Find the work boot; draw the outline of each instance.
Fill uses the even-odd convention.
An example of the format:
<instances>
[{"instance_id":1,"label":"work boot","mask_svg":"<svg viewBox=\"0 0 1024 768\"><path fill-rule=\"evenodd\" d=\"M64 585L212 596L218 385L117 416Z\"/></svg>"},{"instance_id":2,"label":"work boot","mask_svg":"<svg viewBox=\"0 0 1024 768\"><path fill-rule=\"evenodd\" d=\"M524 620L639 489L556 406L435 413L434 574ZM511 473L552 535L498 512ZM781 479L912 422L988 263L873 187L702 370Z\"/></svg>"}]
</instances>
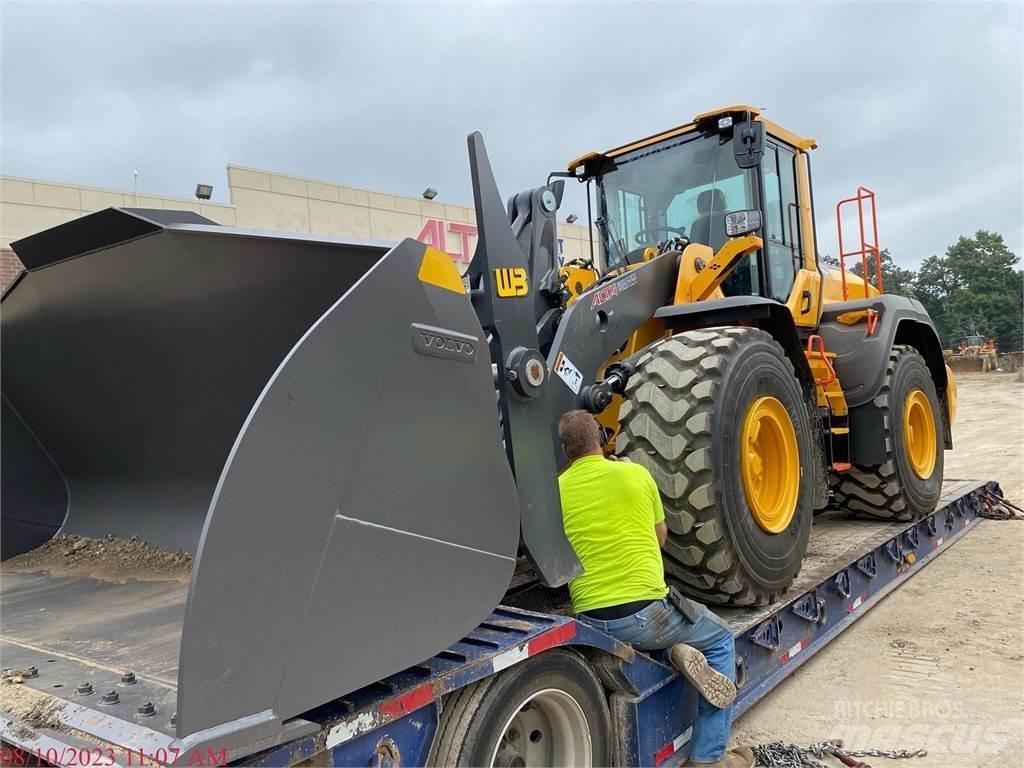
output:
<instances>
[{"instance_id":1,"label":"work boot","mask_svg":"<svg viewBox=\"0 0 1024 768\"><path fill-rule=\"evenodd\" d=\"M672 663L709 703L720 709L728 707L736 696L736 685L725 675L711 668L705 657L699 650L680 642L671 648L670 657Z\"/></svg>"},{"instance_id":2,"label":"work boot","mask_svg":"<svg viewBox=\"0 0 1024 768\"><path fill-rule=\"evenodd\" d=\"M752 749L748 747L737 747L726 752L720 760L712 763L700 763L689 761L685 764L688 766L700 766L703 768L754 768L755 764L755 759Z\"/></svg>"}]
</instances>

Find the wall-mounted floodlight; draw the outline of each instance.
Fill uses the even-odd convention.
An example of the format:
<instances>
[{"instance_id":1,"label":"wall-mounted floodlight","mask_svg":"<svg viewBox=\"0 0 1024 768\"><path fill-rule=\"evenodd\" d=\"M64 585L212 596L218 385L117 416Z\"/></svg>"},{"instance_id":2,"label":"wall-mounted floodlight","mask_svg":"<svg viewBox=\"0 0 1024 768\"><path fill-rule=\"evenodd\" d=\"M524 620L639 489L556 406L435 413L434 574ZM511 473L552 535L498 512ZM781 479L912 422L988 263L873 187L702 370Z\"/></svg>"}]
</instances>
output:
<instances>
[{"instance_id":1,"label":"wall-mounted floodlight","mask_svg":"<svg viewBox=\"0 0 1024 768\"><path fill-rule=\"evenodd\" d=\"M205 184L196 184L195 197L201 200L210 200L212 196L213 186Z\"/></svg>"},{"instance_id":2,"label":"wall-mounted floodlight","mask_svg":"<svg viewBox=\"0 0 1024 768\"><path fill-rule=\"evenodd\" d=\"M437 196L438 192L436 189L429 187L422 192L422 197L428 200L433 200Z\"/></svg>"},{"instance_id":3,"label":"wall-mounted floodlight","mask_svg":"<svg viewBox=\"0 0 1024 768\"><path fill-rule=\"evenodd\" d=\"M578 219L578 216L575 214L570 214L565 220L567 224L571 224L575 223Z\"/></svg>"}]
</instances>

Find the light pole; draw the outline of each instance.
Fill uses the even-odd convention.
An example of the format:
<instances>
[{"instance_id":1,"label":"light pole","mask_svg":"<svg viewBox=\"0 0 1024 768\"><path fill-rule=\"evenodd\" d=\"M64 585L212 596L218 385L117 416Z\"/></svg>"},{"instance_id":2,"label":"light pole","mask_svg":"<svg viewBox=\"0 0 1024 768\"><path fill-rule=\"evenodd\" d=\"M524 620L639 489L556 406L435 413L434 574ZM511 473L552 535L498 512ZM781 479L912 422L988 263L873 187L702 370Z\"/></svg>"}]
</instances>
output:
<instances>
[{"instance_id":1,"label":"light pole","mask_svg":"<svg viewBox=\"0 0 1024 768\"><path fill-rule=\"evenodd\" d=\"M135 207L138 208L139 206L138 183L138 171L136 168L133 172L134 189L135 203Z\"/></svg>"}]
</instances>

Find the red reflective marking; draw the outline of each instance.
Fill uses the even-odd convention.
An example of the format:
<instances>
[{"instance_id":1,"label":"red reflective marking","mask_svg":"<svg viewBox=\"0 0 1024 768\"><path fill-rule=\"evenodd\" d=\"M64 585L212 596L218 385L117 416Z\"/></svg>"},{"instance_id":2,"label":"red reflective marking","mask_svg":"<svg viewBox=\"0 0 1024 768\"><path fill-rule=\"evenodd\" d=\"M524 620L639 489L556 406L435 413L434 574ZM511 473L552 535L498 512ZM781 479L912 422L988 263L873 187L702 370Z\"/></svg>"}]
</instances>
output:
<instances>
[{"instance_id":1,"label":"red reflective marking","mask_svg":"<svg viewBox=\"0 0 1024 768\"><path fill-rule=\"evenodd\" d=\"M846 612L851 613L859 608L865 602L867 597L867 593L865 592L860 595L850 604L846 606Z\"/></svg>"},{"instance_id":2,"label":"red reflective marking","mask_svg":"<svg viewBox=\"0 0 1024 768\"><path fill-rule=\"evenodd\" d=\"M425 683L415 689L383 703L378 707L378 711L392 720L399 718L434 701L435 697L431 683Z\"/></svg>"},{"instance_id":3,"label":"red reflective marking","mask_svg":"<svg viewBox=\"0 0 1024 768\"><path fill-rule=\"evenodd\" d=\"M659 766L676 751L674 748L673 742L669 742L655 753L654 760L655 766Z\"/></svg>"},{"instance_id":4,"label":"red reflective marking","mask_svg":"<svg viewBox=\"0 0 1024 768\"><path fill-rule=\"evenodd\" d=\"M781 663L783 664L788 663L792 656L807 648L809 644L809 638L804 638L797 644L800 647L794 652L792 647L779 657Z\"/></svg>"},{"instance_id":5,"label":"red reflective marking","mask_svg":"<svg viewBox=\"0 0 1024 768\"><path fill-rule=\"evenodd\" d=\"M528 641L527 648L528 655L531 656L568 641L574 638L576 633L576 626L574 622L570 622L546 632Z\"/></svg>"}]
</instances>

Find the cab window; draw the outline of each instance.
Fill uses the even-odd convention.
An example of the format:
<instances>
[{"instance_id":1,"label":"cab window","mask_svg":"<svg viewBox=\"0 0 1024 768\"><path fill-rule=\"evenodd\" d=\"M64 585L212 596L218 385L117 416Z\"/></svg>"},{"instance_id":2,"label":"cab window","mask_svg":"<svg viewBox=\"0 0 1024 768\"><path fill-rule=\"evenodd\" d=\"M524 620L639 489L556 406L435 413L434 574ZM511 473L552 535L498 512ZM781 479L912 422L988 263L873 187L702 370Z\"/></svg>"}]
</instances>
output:
<instances>
[{"instance_id":1,"label":"cab window","mask_svg":"<svg viewBox=\"0 0 1024 768\"><path fill-rule=\"evenodd\" d=\"M603 174L598 180L600 220L606 263L613 267L638 261L646 248L679 237L708 245L716 252L727 240L724 219L726 212L757 207L760 196L755 169L737 168L731 138L712 134L692 134L666 144L643 148L627 156L616 158L615 168ZM752 254L734 272L745 276L738 292L758 292L756 254Z\"/></svg>"},{"instance_id":2,"label":"cab window","mask_svg":"<svg viewBox=\"0 0 1024 768\"><path fill-rule=\"evenodd\" d=\"M802 259L799 225L799 210L796 181L796 153L786 147L766 142L762 163L765 205L765 214L763 232L768 270L770 297L780 301L787 301L797 270L801 267Z\"/></svg>"}]
</instances>

